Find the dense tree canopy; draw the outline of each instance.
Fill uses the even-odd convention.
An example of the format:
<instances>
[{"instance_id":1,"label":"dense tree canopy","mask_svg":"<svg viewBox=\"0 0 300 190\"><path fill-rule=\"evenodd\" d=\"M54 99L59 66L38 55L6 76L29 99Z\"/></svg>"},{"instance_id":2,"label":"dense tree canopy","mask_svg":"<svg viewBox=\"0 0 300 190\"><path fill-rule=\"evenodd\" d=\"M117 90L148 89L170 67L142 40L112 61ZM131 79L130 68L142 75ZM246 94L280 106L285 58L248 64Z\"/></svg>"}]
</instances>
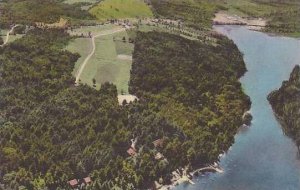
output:
<instances>
[{"instance_id":1,"label":"dense tree canopy","mask_svg":"<svg viewBox=\"0 0 300 190\"><path fill-rule=\"evenodd\" d=\"M249 99L242 92L238 79L246 70L241 56L232 42L222 39L216 47L203 44L165 33L139 33L134 55L134 62L130 87L131 91L139 95L140 101L120 107L117 101L117 91L115 86L108 83L103 84L100 91L82 85L75 87L71 73L78 56L62 49L71 38L61 30L42 30L36 29L31 31L22 38L0 49L1 53L0 60L0 95L0 187L4 189L15 189L23 187L27 189L49 189L68 188L67 181L71 179L81 179L89 175L93 181L89 189L144 189L151 186L152 182L162 177L166 184L170 179L170 173L177 168L187 165L193 166L205 164L217 159L219 153L226 150L233 143L233 137L241 123L241 114L249 108ZM136 156L131 156L126 152L131 146L131 139L136 139ZM155 147L153 141L163 139L163 146ZM155 159L159 152L166 159Z\"/></svg>"},{"instance_id":2,"label":"dense tree canopy","mask_svg":"<svg viewBox=\"0 0 300 190\"><path fill-rule=\"evenodd\" d=\"M36 22L53 23L58 21L62 17L67 18L71 20L92 19L93 17L86 11L81 9L80 4L76 4L72 5L62 3L62 0L11 0L7 1L0 1L0 9L2 10L0 16L0 27L7 27L12 24L27 24L31 25Z\"/></svg>"},{"instance_id":3,"label":"dense tree canopy","mask_svg":"<svg viewBox=\"0 0 300 190\"><path fill-rule=\"evenodd\" d=\"M211 27L212 23L211 19L214 17L214 13L218 10L224 9L224 7L219 4L215 2L204 0L189 1L181 0L151 0L151 4L156 15L171 19L178 19L184 21L186 25L200 30L204 30Z\"/></svg>"},{"instance_id":4,"label":"dense tree canopy","mask_svg":"<svg viewBox=\"0 0 300 190\"><path fill-rule=\"evenodd\" d=\"M242 56L235 45L230 41L224 38L220 39L218 46L207 45L196 41L191 41L178 36L165 33L151 32L147 33L139 33L136 40L130 84L130 92L139 96L142 104L171 123L175 124L176 128L176 135L170 134L168 142L163 152L169 160L172 165L179 166L186 164L202 164L214 161L219 153L227 150L233 141L238 128L242 123L241 119L243 114L250 106L249 98L242 92L241 86L238 80L246 71Z\"/></svg>"},{"instance_id":5,"label":"dense tree canopy","mask_svg":"<svg viewBox=\"0 0 300 190\"><path fill-rule=\"evenodd\" d=\"M278 117L282 124L284 132L294 140L300 148L300 111L299 113L300 107L300 68L298 64L293 70L288 81L284 81L280 89L276 90L269 94L268 99L271 104L276 115Z\"/></svg>"}]
</instances>

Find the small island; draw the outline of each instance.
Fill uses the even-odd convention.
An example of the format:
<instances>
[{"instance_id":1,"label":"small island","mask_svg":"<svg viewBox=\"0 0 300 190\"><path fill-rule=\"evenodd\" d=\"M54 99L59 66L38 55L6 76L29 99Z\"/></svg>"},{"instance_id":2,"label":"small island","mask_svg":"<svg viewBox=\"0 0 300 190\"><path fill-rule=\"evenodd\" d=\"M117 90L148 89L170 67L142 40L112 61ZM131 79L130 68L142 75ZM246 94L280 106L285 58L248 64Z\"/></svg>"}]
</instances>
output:
<instances>
[{"instance_id":1,"label":"small island","mask_svg":"<svg viewBox=\"0 0 300 190\"><path fill-rule=\"evenodd\" d=\"M279 89L274 91L269 94L268 99L278 119L281 123L285 134L293 139L297 145L297 146L300 151L300 100L300 67L298 64L293 70L288 81L284 81Z\"/></svg>"}]
</instances>

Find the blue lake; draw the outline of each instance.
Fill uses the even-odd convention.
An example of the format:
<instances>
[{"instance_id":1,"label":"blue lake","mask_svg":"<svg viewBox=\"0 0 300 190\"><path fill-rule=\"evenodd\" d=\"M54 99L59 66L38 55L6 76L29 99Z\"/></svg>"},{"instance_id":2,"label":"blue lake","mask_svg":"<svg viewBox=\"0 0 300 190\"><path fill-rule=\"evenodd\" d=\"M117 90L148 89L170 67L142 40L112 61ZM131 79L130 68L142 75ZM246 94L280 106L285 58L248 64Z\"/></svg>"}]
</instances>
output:
<instances>
[{"instance_id":1,"label":"blue lake","mask_svg":"<svg viewBox=\"0 0 300 190\"><path fill-rule=\"evenodd\" d=\"M273 90L280 87L283 80L287 80L293 68L296 64L300 64L300 40L286 37L270 36L264 33L251 31L244 27L234 26L218 26L214 29L224 34L234 41L240 50L244 54L244 58L248 71L241 80L245 93L250 96L252 103L251 112L254 118L251 128L242 130L236 135L235 142L225 156L221 158L220 165L224 170L223 174L214 173L210 173L194 179L195 185L183 184L175 188L177 190L300 190L300 159L297 152L297 148L289 138L284 135L279 124L276 119L266 98L269 93Z\"/></svg>"}]
</instances>

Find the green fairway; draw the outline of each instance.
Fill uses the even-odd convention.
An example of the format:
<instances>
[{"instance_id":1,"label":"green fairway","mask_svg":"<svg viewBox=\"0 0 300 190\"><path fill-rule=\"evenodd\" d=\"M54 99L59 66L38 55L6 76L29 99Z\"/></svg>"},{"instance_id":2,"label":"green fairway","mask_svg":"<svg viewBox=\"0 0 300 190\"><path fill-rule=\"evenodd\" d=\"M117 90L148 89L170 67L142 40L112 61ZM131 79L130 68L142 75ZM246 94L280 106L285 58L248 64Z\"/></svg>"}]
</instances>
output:
<instances>
[{"instance_id":1,"label":"green fairway","mask_svg":"<svg viewBox=\"0 0 300 190\"><path fill-rule=\"evenodd\" d=\"M122 90L124 93L128 93L128 84L130 76L130 72L132 61L126 60L121 60L117 58L118 53L117 49L120 49L118 41L117 43L113 41L113 35L107 35L109 36L104 36L96 39L96 51L85 68L81 76L82 82L92 85L92 79L95 78L96 80L97 88L99 88L101 84L107 81L114 83L117 87L119 94ZM133 46L126 46L127 42L122 47L122 54L130 54L127 52L133 51ZM122 32L115 36L123 35L127 36L126 32Z\"/></svg>"},{"instance_id":2,"label":"green fairway","mask_svg":"<svg viewBox=\"0 0 300 190\"><path fill-rule=\"evenodd\" d=\"M91 14L96 16L99 20L103 20L115 18L117 19L120 18L139 18L152 17L153 15L151 9L141 0L105 0L100 2L97 6L93 7L90 11Z\"/></svg>"},{"instance_id":3,"label":"green fairway","mask_svg":"<svg viewBox=\"0 0 300 190\"><path fill-rule=\"evenodd\" d=\"M78 59L76 63L73 72L71 73L75 76L80 66L88 55L92 50L91 43L91 39L89 38L75 38L69 43L66 49L74 53L79 53L81 57ZM115 26L109 25L104 25L100 27L98 26L93 26L83 27L76 29L75 28L71 34L75 35L73 34L81 35L79 34L87 35L89 31L90 32L95 35L98 31L99 32L111 29Z\"/></svg>"},{"instance_id":4,"label":"green fairway","mask_svg":"<svg viewBox=\"0 0 300 190\"><path fill-rule=\"evenodd\" d=\"M89 38L76 38L67 46L67 50L68 50L74 53L79 53L81 57L79 58L75 64L75 66L73 72L72 71L73 76L75 76L81 64L88 55L91 52L92 48L90 44L91 44L91 39Z\"/></svg>"},{"instance_id":5,"label":"green fairway","mask_svg":"<svg viewBox=\"0 0 300 190\"><path fill-rule=\"evenodd\" d=\"M93 87L93 79L97 80L96 81L96 88L99 89L102 83L107 82L114 83L117 87L119 93L123 92L128 94L128 84L130 76L130 72L132 61L133 60L127 59L118 58L118 54L126 58L130 57L131 58L133 50L133 44L128 42L129 37L125 31L114 34L102 36L95 39L96 48L95 52L85 66L80 76L81 83L86 84ZM73 71L73 75L76 75L80 66L92 50L91 42L91 38L76 38L68 45L67 50L79 53L81 56L77 62ZM112 25L101 26L101 29L94 27L85 27L75 30L74 32L78 33L82 33L86 34L89 30L94 34L108 30L116 27ZM122 40L125 36L125 42Z\"/></svg>"}]
</instances>

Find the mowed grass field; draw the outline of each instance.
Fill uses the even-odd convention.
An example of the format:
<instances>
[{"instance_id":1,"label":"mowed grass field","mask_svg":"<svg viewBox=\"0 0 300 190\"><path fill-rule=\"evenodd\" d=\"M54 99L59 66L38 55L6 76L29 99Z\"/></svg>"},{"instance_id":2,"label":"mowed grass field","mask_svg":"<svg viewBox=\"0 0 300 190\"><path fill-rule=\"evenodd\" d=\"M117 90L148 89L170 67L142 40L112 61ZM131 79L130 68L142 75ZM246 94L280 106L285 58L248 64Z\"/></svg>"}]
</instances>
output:
<instances>
[{"instance_id":1,"label":"mowed grass field","mask_svg":"<svg viewBox=\"0 0 300 190\"><path fill-rule=\"evenodd\" d=\"M71 73L75 76L80 66L91 51L92 51L91 40L90 38L75 38L70 42L66 48L69 51L75 53L79 53L81 57L80 57L76 63L73 72ZM83 27L76 29L74 29L73 33L75 33L79 35L82 34L86 36L88 35L88 32L92 32L90 33L95 34L102 31L113 29L114 26L112 25L104 25L100 27L98 26L91 26Z\"/></svg>"},{"instance_id":2,"label":"mowed grass field","mask_svg":"<svg viewBox=\"0 0 300 190\"><path fill-rule=\"evenodd\" d=\"M228 12L232 14L235 14L241 16L249 16L247 15L258 17L262 17L267 14L269 14L274 10L274 6L272 6L269 4L259 4L255 2L248 0L227 0L227 4Z\"/></svg>"},{"instance_id":3,"label":"mowed grass field","mask_svg":"<svg viewBox=\"0 0 300 190\"><path fill-rule=\"evenodd\" d=\"M126 31L121 32L109 35L102 36L95 39L96 48L95 52L84 68L80 78L81 83L93 86L93 79L97 80L96 81L96 89L99 89L104 82L109 82L114 83L117 87L119 94L123 93L128 94L128 85L130 77L130 73L132 62L132 60L128 59L122 59L118 58L118 55L125 55L131 58L134 46L133 44L128 42L129 37ZM73 74L75 76L80 66L91 51L92 49L91 42L91 38L76 38L68 45L67 49L74 53L76 52L80 54L81 58L76 62ZM93 34L102 30L108 30L113 28L115 26L105 26L100 30L95 27L84 27L75 32L86 33L90 30ZM126 42L122 41L125 36Z\"/></svg>"},{"instance_id":4,"label":"mowed grass field","mask_svg":"<svg viewBox=\"0 0 300 190\"><path fill-rule=\"evenodd\" d=\"M66 0L63 2L69 4L80 3L95 3L101 1L99 0Z\"/></svg>"},{"instance_id":5,"label":"mowed grass field","mask_svg":"<svg viewBox=\"0 0 300 190\"><path fill-rule=\"evenodd\" d=\"M24 36L22 35L24 34L18 34L14 35L10 35L9 38L8 43L12 42ZM5 29L1 29L0 31L0 35L2 38L4 42L6 39L7 32L10 30Z\"/></svg>"},{"instance_id":6,"label":"mowed grass field","mask_svg":"<svg viewBox=\"0 0 300 190\"><path fill-rule=\"evenodd\" d=\"M100 20L113 19L118 19L135 18L139 18L152 17L153 15L151 10L150 7L141 0L106 0L102 1L97 5L90 9L90 13L95 16Z\"/></svg>"}]
</instances>

